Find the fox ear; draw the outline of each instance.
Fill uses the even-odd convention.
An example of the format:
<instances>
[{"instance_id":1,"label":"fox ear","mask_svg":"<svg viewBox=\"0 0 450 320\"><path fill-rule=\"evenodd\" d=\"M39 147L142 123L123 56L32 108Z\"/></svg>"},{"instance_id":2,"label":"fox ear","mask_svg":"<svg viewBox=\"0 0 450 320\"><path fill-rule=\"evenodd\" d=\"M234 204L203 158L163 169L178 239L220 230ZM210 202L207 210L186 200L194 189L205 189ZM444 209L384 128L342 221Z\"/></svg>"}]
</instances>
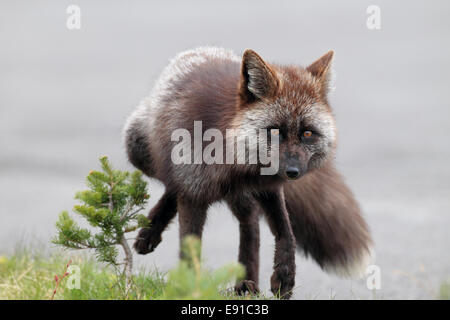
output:
<instances>
[{"instance_id":1,"label":"fox ear","mask_svg":"<svg viewBox=\"0 0 450 320\"><path fill-rule=\"evenodd\" d=\"M332 64L334 53L335 52L331 50L306 68L310 73L320 81L323 90L325 94L329 91L330 84L332 76Z\"/></svg>"},{"instance_id":2,"label":"fox ear","mask_svg":"<svg viewBox=\"0 0 450 320\"><path fill-rule=\"evenodd\" d=\"M240 93L241 97L244 101L249 102L260 99L269 98L273 96L277 93L279 85L279 81L273 69L268 65L264 61L257 53L252 50L246 50L243 55L241 70L241 74Z\"/></svg>"}]
</instances>

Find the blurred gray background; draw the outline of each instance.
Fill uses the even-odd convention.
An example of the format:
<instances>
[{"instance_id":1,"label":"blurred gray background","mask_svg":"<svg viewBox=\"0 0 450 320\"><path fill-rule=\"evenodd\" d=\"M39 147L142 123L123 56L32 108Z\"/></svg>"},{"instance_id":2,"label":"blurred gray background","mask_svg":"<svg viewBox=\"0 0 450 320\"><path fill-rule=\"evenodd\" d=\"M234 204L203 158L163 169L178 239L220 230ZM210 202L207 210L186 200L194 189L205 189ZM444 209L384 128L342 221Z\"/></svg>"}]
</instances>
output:
<instances>
[{"instance_id":1,"label":"blurred gray background","mask_svg":"<svg viewBox=\"0 0 450 320\"><path fill-rule=\"evenodd\" d=\"M118 169L129 169L121 139L121 128L126 118L141 99L147 95L160 71L177 52L201 45L214 45L230 48L240 55L247 47L256 50L266 60L281 63L308 64L330 49L335 49L336 90L330 98L338 123L340 144L337 163L360 202L374 236L377 256L376 264L381 268L382 288L374 294L366 288L365 280L344 280L325 274L312 262L298 255L295 299L434 298L441 282L450 276L450 151L448 139L450 135L450 44L450 3L446 1L256 1L251 4L238 1L165 2L153 5L150 1L56 1L1 1L0 6L0 254L8 253L22 238L45 243L55 234L54 224L61 209L72 209L74 192L84 188L84 177L90 170L98 167L98 157L107 154ZM238 225L224 205L212 207L204 237L204 257L208 265L214 268L237 259ZM138 258L138 263L151 268L155 266L164 271L175 265L178 251L178 229L175 221L164 235L164 240L154 253ZM268 290L275 241L262 220L261 287ZM66 8L71 3L81 7L81 30L70 31L66 27ZM381 30L368 30L366 9L371 3L381 7ZM162 194L161 183L150 181L151 208Z\"/></svg>"}]
</instances>

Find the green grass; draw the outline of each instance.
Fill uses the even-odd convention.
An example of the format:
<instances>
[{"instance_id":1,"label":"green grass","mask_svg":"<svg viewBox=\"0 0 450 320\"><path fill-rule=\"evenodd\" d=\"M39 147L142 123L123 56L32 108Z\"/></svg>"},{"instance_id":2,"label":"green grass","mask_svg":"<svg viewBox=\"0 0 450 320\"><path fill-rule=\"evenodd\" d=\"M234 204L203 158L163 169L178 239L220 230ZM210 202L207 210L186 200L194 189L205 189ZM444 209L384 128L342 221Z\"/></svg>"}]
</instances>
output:
<instances>
[{"instance_id":1,"label":"green grass","mask_svg":"<svg viewBox=\"0 0 450 320\"><path fill-rule=\"evenodd\" d=\"M446 300L450 300L450 280L448 281L446 281L441 284L439 292L439 299Z\"/></svg>"},{"instance_id":2,"label":"green grass","mask_svg":"<svg viewBox=\"0 0 450 320\"><path fill-rule=\"evenodd\" d=\"M135 272L131 289L126 291L123 279L115 273L113 268L100 264L86 254L70 254L66 252L47 253L37 250L20 249L10 256L0 255L0 299L41 300L51 299L56 286L55 275L59 278L65 273L67 264L71 261L71 265L79 267L80 271L80 289L70 289L70 275L62 279L54 296L54 300L85 300L100 299L104 300L143 299L223 299L229 300L236 299L268 299L263 295L238 297L232 289L236 277L242 274L241 265L231 264L213 271L205 269L201 266L183 261L175 268L164 274L155 270L151 272L143 270Z\"/></svg>"},{"instance_id":3,"label":"green grass","mask_svg":"<svg viewBox=\"0 0 450 320\"><path fill-rule=\"evenodd\" d=\"M100 299L104 300L145 299L219 299L225 300L246 299L271 299L263 294L256 296L237 296L232 289L235 277L241 273L239 265L233 264L227 265L214 271L204 269L199 265L183 262L166 274L161 273L156 270L150 271L141 270L135 273L131 289L127 293L122 279L118 278L113 268L100 264L86 254L69 254L65 252L48 253L37 250L20 249L8 256L0 255L0 299L46 300L51 298L55 288L55 274L59 277L65 273L67 263L71 260L71 265L80 267L80 289L69 289L69 278L64 278L60 283L54 298L58 300L85 300ZM450 281L444 281L440 286L437 299L450 300Z\"/></svg>"},{"instance_id":4,"label":"green grass","mask_svg":"<svg viewBox=\"0 0 450 320\"><path fill-rule=\"evenodd\" d=\"M70 289L68 285L69 277L63 278L53 299L75 299L79 300L92 299L154 299L162 296L165 283L163 275L156 272L151 273L141 272L134 277L134 284L130 291L126 294L122 280L118 279L113 269L101 265L84 255L69 256L62 254L41 254L29 251L24 251L8 256L0 256L0 299L27 299L38 300L51 298L56 285L55 275L61 276L65 271L67 263L72 260L71 265L80 267L80 289Z\"/></svg>"}]
</instances>

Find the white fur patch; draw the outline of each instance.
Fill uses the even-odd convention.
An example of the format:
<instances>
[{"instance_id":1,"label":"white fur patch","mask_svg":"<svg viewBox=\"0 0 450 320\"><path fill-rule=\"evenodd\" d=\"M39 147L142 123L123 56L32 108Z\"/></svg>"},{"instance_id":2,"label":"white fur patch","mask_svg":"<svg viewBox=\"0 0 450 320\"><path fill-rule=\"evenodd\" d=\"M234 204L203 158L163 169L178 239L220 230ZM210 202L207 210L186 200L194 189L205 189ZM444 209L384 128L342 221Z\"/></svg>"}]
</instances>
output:
<instances>
[{"instance_id":1,"label":"white fur patch","mask_svg":"<svg viewBox=\"0 0 450 320\"><path fill-rule=\"evenodd\" d=\"M165 112L169 111L178 107L176 103L170 106L161 103L161 99L171 94L171 84L181 79L201 64L206 62L210 59L222 59L241 62L241 58L229 50L222 48L204 46L182 52L175 56L164 69L159 77L156 81L154 86L149 96L141 102L135 111L128 117L123 130L123 135L126 136L127 129L131 126L138 126L147 132L149 136L153 135L152 129L154 128L154 120L161 111L161 108L166 108Z\"/></svg>"},{"instance_id":2,"label":"white fur patch","mask_svg":"<svg viewBox=\"0 0 450 320\"><path fill-rule=\"evenodd\" d=\"M357 257L351 257L347 264L343 265L344 264L330 265L325 265L323 269L327 272L336 275L340 277L349 278L362 278L366 275L366 271L367 267L375 262L375 253L373 248L369 248L369 250L365 250Z\"/></svg>"},{"instance_id":3,"label":"white fur patch","mask_svg":"<svg viewBox=\"0 0 450 320\"><path fill-rule=\"evenodd\" d=\"M180 53L171 60L168 66L164 69L156 83L151 95L154 98L170 94L170 84L180 79L190 72L198 66L204 63L209 59L222 59L234 61L240 61L240 58L231 51L223 48L211 47L199 47L195 49L185 51Z\"/></svg>"}]
</instances>

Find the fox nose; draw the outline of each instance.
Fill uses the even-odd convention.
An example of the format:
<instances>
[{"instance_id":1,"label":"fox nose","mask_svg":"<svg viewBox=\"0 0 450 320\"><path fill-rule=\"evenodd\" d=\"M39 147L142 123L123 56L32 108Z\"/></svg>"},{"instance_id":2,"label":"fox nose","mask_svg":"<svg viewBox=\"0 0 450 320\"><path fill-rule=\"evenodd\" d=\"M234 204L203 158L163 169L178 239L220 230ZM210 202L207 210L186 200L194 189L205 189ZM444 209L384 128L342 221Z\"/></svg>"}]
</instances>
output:
<instances>
[{"instance_id":1,"label":"fox nose","mask_svg":"<svg viewBox=\"0 0 450 320\"><path fill-rule=\"evenodd\" d=\"M293 179L297 178L299 175L299 169L296 167L287 167L285 171L286 174L288 178Z\"/></svg>"}]
</instances>

